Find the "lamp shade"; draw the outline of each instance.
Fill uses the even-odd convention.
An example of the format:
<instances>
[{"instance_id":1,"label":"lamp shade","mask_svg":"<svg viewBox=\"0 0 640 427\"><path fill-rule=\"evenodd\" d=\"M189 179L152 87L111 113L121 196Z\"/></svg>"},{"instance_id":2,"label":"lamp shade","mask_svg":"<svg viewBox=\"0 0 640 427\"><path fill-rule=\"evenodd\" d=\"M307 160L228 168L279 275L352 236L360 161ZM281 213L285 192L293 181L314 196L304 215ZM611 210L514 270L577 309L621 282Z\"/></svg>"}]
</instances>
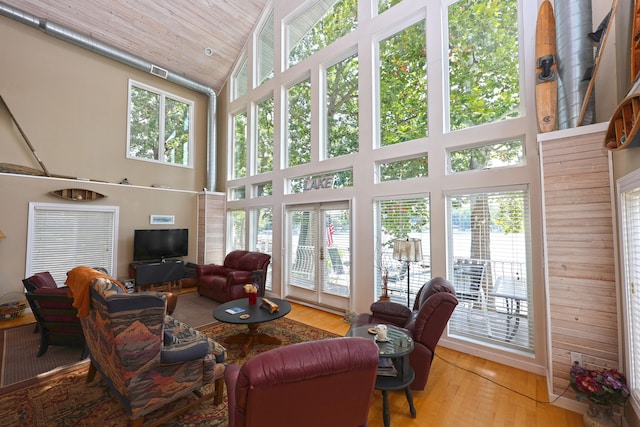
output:
<instances>
[{"instance_id":1,"label":"lamp shade","mask_svg":"<svg viewBox=\"0 0 640 427\"><path fill-rule=\"evenodd\" d=\"M406 239L398 239L394 240L393 259L401 261L411 262L415 262L420 261L423 259L421 243L421 239L411 238Z\"/></svg>"},{"instance_id":2,"label":"lamp shade","mask_svg":"<svg viewBox=\"0 0 640 427\"><path fill-rule=\"evenodd\" d=\"M0 229L0 239L6 238L6 236Z\"/></svg>"}]
</instances>

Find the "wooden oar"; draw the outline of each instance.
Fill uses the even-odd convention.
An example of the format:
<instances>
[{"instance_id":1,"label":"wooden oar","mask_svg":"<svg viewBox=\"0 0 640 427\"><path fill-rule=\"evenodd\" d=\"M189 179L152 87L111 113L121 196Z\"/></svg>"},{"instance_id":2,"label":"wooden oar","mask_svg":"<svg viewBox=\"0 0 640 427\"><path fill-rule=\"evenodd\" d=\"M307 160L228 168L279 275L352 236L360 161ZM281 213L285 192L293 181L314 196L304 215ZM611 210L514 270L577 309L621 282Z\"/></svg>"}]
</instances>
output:
<instances>
[{"instance_id":1,"label":"wooden oar","mask_svg":"<svg viewBox=\"0 0 640 427\"><path fill-rule=\"evenodd\" d=\"M7 110L12 120L16 126L25 141L38 162L43 170L45 175L49 177L50 175L46 167L37 154L34 148L31 143L14 116L11 111L8 105L0 94L0 100Z\"/></svg>"}]
</instances>

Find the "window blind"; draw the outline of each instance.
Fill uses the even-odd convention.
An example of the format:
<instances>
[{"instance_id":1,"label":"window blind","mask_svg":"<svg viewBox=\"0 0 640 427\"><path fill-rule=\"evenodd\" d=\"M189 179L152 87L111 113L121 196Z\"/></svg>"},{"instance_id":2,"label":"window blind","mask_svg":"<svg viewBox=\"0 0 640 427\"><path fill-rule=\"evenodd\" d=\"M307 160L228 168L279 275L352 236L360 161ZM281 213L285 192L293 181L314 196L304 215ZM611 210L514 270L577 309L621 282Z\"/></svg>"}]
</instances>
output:
<instances>
[{"instance_id":1,"label":"window blind","mask_svg":"<svg viewBox=\"0 0 640 427\"><path fill-rule=\"evenodd\" d=\"M448 195L448 278L455 288L459 303L449 323L449 334L458 338L495 345L530 353L534 352L534 332L532 286L530 279L531 247L529 227L529 198L528 189L511 191Z\"/></svg>"},{"instance_id":2,"label":"window blind","mask_svg":"<svg viewBox=\"0 0 640 427\"><path fill-rule=\"evenodd\" d=\"M637 287L640 282L640 188L633 188L622 193L620 198L622 221L621 220L623 257L625 308L626 326L628 330L627 337L628 366L627 378L632 398L636 403L640 404L640 296L637 291ZM640 179L635 184L640 184Z\"/></svg>"},{"instance_id":3,"label":"window blind","mask_svg":"<svg viewBox=\"0 0 640 427\"><path fill-rule=\"evenodd\" d=\"M66 273L73 268L80 265L105 268L112 275L117 274L115 267L117 236L118 207L100 206L79 207L75 205L30 203L26 271L27 277L38 272L49 271L60 287L66 279Z\"/></svg>"}]
</instances>

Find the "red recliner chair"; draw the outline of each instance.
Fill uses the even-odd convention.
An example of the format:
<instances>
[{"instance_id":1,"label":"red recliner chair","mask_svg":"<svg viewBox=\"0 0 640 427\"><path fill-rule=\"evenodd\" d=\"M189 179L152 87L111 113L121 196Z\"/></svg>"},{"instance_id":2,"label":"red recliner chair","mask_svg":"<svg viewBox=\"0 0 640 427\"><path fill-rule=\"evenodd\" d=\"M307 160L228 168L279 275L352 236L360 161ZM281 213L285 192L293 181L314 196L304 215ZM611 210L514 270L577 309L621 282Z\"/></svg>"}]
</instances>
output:
<instances>
[{"instance_id":1,"label":"red recliner chair","mask_svg":"<svg viewBox=\"0 0 640 427\"><path fill-rule=\"evenodd\" d=\"M229 427L278 427L282 426L333 427L355 427L367 425L369 408L377 374L379 348L372 340L361 338L350 338L346 337L299 343L274 349L260 354L250 359L241 366L228 364L224 373L228 397Z\"/></svg>"},{"instance_id":2,"label":"red recliner chair","mask_svg":"<svg viewBox=\"0 0 640 427\"><path fill-rule=\"evenodd\" d=\"M198 281L197 286L198 293L220 302L226 302L232 300L247 297L243 285L250 283L258 284L258 296L264 296L267 269L270 262L271 256L267 254L242 250L235 250L226 255L223 265L210 264L196 266L196 272Z\"/></svg>"},{"instance_id":3,"label":"red recliner chair","mask_svg":"<svg viewBox=\"0 0 640 427\"><path fill-rule=\"evenodd\" d=\"M415 372L415 378L411 385L412 390L424 390L428 377L436 346L447 324L449 319L458 303L453 286L445 279L441 277L436 277L423 285L416 296L413 311L404 305L388 301L377 301L370 306L371 314L360 314L352 323L352 328L370 324L390 324L406 329L414 340L414 349L410 355L410 362Z\"/></svg>"}]
</instances>

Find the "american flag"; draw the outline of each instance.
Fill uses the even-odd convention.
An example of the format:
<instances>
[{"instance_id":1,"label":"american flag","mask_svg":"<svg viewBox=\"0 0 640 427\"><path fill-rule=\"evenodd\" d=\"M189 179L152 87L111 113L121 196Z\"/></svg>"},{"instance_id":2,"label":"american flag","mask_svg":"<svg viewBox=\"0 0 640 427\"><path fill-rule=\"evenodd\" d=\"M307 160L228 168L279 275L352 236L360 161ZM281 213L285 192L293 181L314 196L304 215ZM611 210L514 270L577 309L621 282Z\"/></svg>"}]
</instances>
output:
<instances>
[{"instance_id":1,"label":"american flag","mask_svg":"<svg viewBox=\"0 0 640 427\"><path fill-rule=\"evenodd\" d=\"M335 229L333 224L330 218L328 219L327 232L327 239L326 246L329 247L333 245L333 236Z\"/></svg>"}]
</instances>

